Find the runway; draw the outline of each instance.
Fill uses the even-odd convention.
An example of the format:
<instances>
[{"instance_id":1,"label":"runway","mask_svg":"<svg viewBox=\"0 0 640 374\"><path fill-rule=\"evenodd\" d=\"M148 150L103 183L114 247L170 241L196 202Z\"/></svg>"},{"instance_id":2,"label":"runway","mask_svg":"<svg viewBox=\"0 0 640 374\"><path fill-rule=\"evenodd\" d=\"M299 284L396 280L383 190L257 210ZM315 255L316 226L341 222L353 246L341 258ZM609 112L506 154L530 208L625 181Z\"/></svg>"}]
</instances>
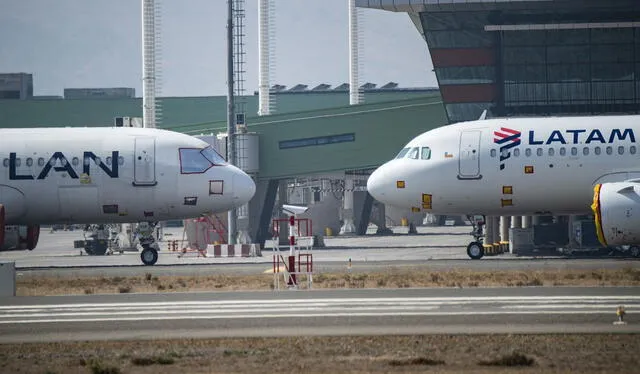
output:
<instances>
[{"instance_id":1,"label":"runway","mask_svg":"<svg viewBox=\"0 0 640 374\"><path fill-rule=\"evenodd\" d=\"M354 272L380 271L393 266L400 267L427 265L433 270L460 269L471 269L484 271L507 270L608 269L626 267L640 267L640 262L636 259L613 257L596 258L522 257L506 254L498 256L486 257L480 261L470 261L466 254L466 245L470 239L468 226L448 227L418 227L418 235L397 234L392 236L333 237L325 239L326 247L313 249L314 269L319 272L343 271L350 258ZM81 250L72 248L74 240L82 239L82 231L60 232L42 232L39 246L33 251L14 251L0 252L0 261L14 261L20 275L89 276L93 275L116 276L142 275L149 273L156 275L245 274L259 274L271 266L273 252L269 249L262 250L262 257L249 257L205 258L189 255L178 259L177 253L166 250L166 243L162 243L159 261L154 267L142 266L138 252L100 256L81 255ZM165 232L167 239L182 237L181 229L171 228Z\"/></svg>"},{"instance_id":2,"label":"runway","mask_svg":"<svg viewBox=\"0 0 640 374\"><path fill-rule=\"evenodd\" d=\"M637 288L627 287L591 288L550 288L423 289L297 291L192 293L4 298L0 300L0 343L89 340L293 336L417 334L440 333L640 333L640 324L636 319L640 309L640 295ZM626 308L628 325L615 325L616 309L621 304Z\"/></svg>"}]
</instances>

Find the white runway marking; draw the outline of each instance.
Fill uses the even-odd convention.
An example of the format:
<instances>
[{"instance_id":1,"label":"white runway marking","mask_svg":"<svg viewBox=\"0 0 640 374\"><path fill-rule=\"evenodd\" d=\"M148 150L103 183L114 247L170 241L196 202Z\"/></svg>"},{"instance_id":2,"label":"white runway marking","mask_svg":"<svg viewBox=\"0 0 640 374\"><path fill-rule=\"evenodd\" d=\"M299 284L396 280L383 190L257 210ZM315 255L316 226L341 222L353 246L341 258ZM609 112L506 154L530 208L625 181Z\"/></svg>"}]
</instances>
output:
<instances>
[{"instance_id":1,"label":"white runway marking","mask_svg":"<svg viewBox=\"0 0 640 374\"><path fill-rule=\"evenodd\" d=\"M625 305L627 314L633 314L640 310L640 296L595 296L467 297L417 297L351 298L251 300L222 300L200 301L94 303L39 305L26 305L0 306L0 325L15 324L74 322L101 322L171 320L295 318L395 316L461 316L496 315L577 315L610 314L614 315L617 305Z\"/></svg>"}]
</instances>

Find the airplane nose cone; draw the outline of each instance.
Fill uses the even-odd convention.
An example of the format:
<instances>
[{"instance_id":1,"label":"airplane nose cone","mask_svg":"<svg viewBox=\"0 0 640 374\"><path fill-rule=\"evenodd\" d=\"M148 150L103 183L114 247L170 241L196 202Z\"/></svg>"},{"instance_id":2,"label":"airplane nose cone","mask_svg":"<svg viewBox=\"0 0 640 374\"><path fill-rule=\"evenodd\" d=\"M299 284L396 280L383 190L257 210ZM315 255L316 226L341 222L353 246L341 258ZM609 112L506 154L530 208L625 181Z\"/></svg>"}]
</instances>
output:
<instances>
[{"instance_id":1,"label":"airplane nose cone","mask_svg":"<svg viewBox=\"0 0 640 374\"><path fill-rule=\"evenodd\" d=\"M408 200L404 184L406 176L403 170L403 166L393 160L377 168L370 176L367 181L367 189L370 195L379 202L402 208L409 207L413 204Z\"/></svg>"},{"instance_id":2,"label":"airplane nose cone","mask_svg":"<svg viewBox=\"0 0 640 374\"><path fill-rule=\"evenodd\" d=\"M256 188L255 184L251 177L239 169L237 169L233 177L233 189L234 205L237 207L241 206L249 202L255 194Z\"/></svg>"},{"instance_id":3,"label":"airplane nose cone","mask_svg":"<svg viewBox=\"0 0 640 374\"><path fill-rule=\"evenodd\" d=\"M382 176L381 168L378 168L370 175L367 181L367 190L372 197L377 200L384 203L385 192L384 186L384 182Z\"/></svg>"}]
</instances>

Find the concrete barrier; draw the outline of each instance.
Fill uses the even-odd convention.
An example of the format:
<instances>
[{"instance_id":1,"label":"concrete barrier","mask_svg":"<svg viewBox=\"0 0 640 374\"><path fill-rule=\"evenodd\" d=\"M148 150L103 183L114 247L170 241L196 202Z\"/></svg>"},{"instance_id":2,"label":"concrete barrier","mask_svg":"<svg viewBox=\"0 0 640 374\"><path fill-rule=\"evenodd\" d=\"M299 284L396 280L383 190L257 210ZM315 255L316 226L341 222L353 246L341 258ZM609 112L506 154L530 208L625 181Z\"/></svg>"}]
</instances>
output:
<instances>
[{"instance_id":1,"label":"concrete barrier","mask_svg":"<svg viewBox=\"0 0 640 374\"><path fill-rule=\"evenodd\" d=\"M7 297L16 296L16 279L15 262L0 262L0 297Z\"/></svg>"}]
</instances>

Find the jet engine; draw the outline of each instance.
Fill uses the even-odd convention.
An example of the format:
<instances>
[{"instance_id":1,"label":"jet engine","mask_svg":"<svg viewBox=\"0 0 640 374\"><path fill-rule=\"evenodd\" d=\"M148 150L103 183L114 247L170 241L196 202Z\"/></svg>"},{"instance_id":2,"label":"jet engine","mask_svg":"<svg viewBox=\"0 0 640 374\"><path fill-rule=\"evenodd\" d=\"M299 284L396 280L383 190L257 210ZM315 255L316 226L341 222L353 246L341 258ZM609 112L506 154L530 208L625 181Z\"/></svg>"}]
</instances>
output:
<instances>
[{"instance_id":1,"label":"jet engine","mask_svg":"<svg viewBox=\"0 0 640 374\"><path fill-rule=\"evenodd\" d=\"M0 237L2 238L2 242L0 244L0 250L23 250L25 249L32 250L37 246L40 232L40 225L16 226L11 225L7 226L0 223L0 226L5 226L1 231Z\"/></svg>"},{"instance_id":2,"label":"jet engine","mask_svg":"<svg viewBox=\"0 0 640 374\"><path fill-rule=\"evenodd\" d=\"M27 249L32 250L37 246L40 232L40 226L38 225L19 226L5 225L5 210L4 205L0 204L0 250Z\"/></svg>"},{"instance_id":3,"label":"jet engine","mask_svg":"<svg viewBox=\"0 0 640 374\"><path fill-rule=\"evenodd\" d=\"M591 207L595 216L596 230L599 241L605 246L640 245L640 183L632 182L617 182L611 183L598 184L594 188L594 194L593 203Z\"/></svg>"}]
</instances>

